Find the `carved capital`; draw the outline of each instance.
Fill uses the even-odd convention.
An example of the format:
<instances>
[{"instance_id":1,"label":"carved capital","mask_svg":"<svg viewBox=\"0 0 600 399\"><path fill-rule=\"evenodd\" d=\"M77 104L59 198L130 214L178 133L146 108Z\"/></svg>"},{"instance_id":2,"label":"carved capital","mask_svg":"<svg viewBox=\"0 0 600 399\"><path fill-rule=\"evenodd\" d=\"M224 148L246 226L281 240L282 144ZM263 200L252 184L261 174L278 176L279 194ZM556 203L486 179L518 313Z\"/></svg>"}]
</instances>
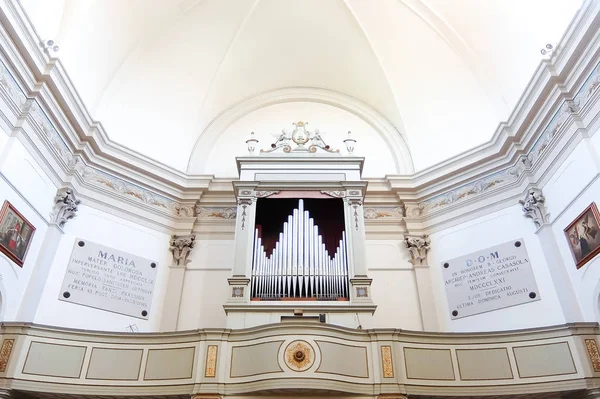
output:
<instances>
[{"instance_id":1,"label":"carved capital","mask_svg":"<svg viewBox=\"0 0 600 399\"><path fill-rule=\"evenodd\" d=\"M75 197L74 191L69 188L62 188L58 190L54 200L54 204L51 216L52 222L57 224L58 226L63 227L67 221L75 217L78 210L78 206L81 201Z\"/></svg>"},{"instance_id":2,"label":"carved capital","mask_svg":"<svg viewBox=\"0 0 600 399\"><path fill-rule=\"evenodd\" d=\"M172 253L173 257L173 265L183 266L187 265L190 261L188 257L195 244L195 235L178 236L172 235L170 243L170 249Z\"/></svg>"},{"instance_id":3,"label":"carved capital","mask_svg":"<svg viewBox=\"0 0 600 399\"><path fill-rule=\"evenodd\" d=\"M415 266L420 265L427 265L427 255L430 248L430 240L428 235L422 235L420 236L405 236L405 242L411 256L410 262Z\"/></svg>"},{"instance_id":4,"label":"carved capital","mask_svg":"<svg viewBox=\"0 0 600 399\"><path fill-rule=\"evenodd\" d=\"M527 190L523 199L519 200L525 217L531 218L537 228L539 228L545 224L548 223L550 215L546 211L545 204L545 198L539 188L533 187Z\"/></svg>"},{"instance_id":5,"label":"carved capital","mask_svg":"<svg viewBox=\"0 0 600 399\"><path fill-rule=\"evenodd\" d=\"M349 200L348 198L348 203L353 206L362 206L363 204L363 202L361 198L350 198Z\"/></svg>"}]
</instances>

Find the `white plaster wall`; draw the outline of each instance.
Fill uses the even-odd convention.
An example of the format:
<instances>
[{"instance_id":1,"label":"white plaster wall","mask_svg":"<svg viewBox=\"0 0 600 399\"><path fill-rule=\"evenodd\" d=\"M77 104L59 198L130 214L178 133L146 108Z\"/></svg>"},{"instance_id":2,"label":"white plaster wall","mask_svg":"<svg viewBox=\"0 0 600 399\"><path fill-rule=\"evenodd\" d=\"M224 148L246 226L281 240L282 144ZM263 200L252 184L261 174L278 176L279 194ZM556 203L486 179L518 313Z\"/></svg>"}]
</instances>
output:
<instances>
[{"instance_id":1,"label":"white plaster wall","mask_svg":"<svg viewBox=\"0 0 600 399\"><path fill-rule=\"evenodd\" d=\"M226 315L222 307L228 297L228 284L227 279L231 277L234 258L235 245L233 240L209 240L198 238L189 258L190 262L186 270L183 288L181 295L181 302L177 330L185 330L201 328L224 328L226 324Z\"/></svg>"},{"instance_id":2,"label":"white plaster wall","mask_svg":"<svg viewBox=\"0 0 600 399\"><path fill-rule=\"evenodd\" d=\"M542 188L543 193L546 198L546 204L548 213L550 213L550 220L554 223L561 214L582 192L586 187L597 175L599 171L599 167L594 159L593 149L589 140L583 140L572 151L564 162L560 165Z\"/></svg>"},{"instance_id":3,"label":"white plaster wall","mask_svg":"<svg viewBox=\"0 0 600 399\"><path fill-rule=\"evenodd\" d=\"M377 307L372 320L372 326L377 328L384 327L418 330L422 329L419 301L414 271L407 259L407 254L403 247L403 242L398 240L367 240L367 264L369 277L373 279L371 291L373 300Z\"/></svg>"},{"instance_id":4,"label":"white plaster wall","mask_svg":"<svg viewBox=\"0 0 600 399\"><path fill-rule=\"evenodd\" d=\"M572 284L585 321L600 321L600 305L599 301L600 289L600 255L596 257L578 270L569 247L568 241L563 230L588 206L593 202L600 206L600 182L598 178L600 171L600 161L597 156L600 148L600 135L596 134L592 140L584 140L580 142L549 180L543 189L551 216L552 228L565 266Z\"/></svg>"},{"instance_id":5,"label":"white plaster wall","mask_svg":"<svg viewBox=\"0 0 600 399\"><path fill-rule=\"evenodd\" d=\"M17 139L12 139L10 145L11 146L6 148L6 157L1 167L2 173L15 188L44 218L48 218L52 210L53 200L56 193L56 188L39 164Z\"/></svg>"},{"instance_id":6,"label":"white plaster wall","mask_svg":"<svg viewBox=\"0 0 600 399\"><path fill-rule=\"evenodd\" d=\"M565 322L561 309L534 226L530 219L525 218L519 204L515 205L450 228L431 234L431 249L429 256L434 292L436 299L439 324L442 331L457 332L507 330L560 324ZM451 320L441 268L443 262L464 255L501 244L514 239L522 239L525 244L541 300L507 308L496 310L455 320Z\"/></svg>"},{"instance_id":7,"label":"white plaster wall","mask_svg":"<svg viewBox=\"0 0 600 399\"><path fill-rule=\"evenodd\" d=\"M60 241L35 319L35 323L85 329L115 331L125 331L129 325L135 324L141 332L159 330L171 255L169 251L169 235L136 224L82 204L75 218L69 221L64 228L65 233ZM58 300L68 263L76 238L80 238L135 255L157 261L158 267L149 319L145 320Z\"/></svg>"},{"instance_id":8,"label":"white plaster wall","mask_svg":"<svg viewBox=\"0 0 600 399\"><path fill-rule=\"evenodd\" d=\"M0 200L3 204L6 199L36 228L31 245L27 253L23 267L20 267L0 252L0 297L1 302L0 315L0 320L5 321L14 321L20 306L24 292L31 276L32 271L37 259L43 239L47 229L47 224L22 196L11 187L3 177L0 181Z\"/></svg>"},{"instance_id":9,"label":"white plaster wall","mask_svg":"<svg viewBox=\"0 0 600 399\"><path fill-rule=\"evenodd\" d=\"M8 135L2 130L0 130L0 153L2 153L2 151L6 145L6 144L8 140Z\"/></svg>"},{"instance_id":10,"label":"white plaster wall","mask_svg":"<svg viewBox=\"0 0 600 399\"><path fill-rule=\"evenodd\" d=\"M228 284L227 280L231 275L231 269L215 270L206 270L196 269L186 271L182 295L182 299L179 317L177 326L177 330L188 330L200 328L226 328L226 316L223 306L228 298Z\"/></svg>"},{"instance_id":11,"label":"white plaster wall","mask_svg":"<svg viewBox=\"0 0 600 399\"><path fill-rule=\"evenodd\" d=\"M246 142L251 132L255 132L255 136L259 141L257 148L257 152L261 149L269 149L271 144L276 141L275 135L280 135L283 128L291 133L294 127L291 123L299 121L309 122L307 128L311 131L318 128L324 140L333 149L340 149L343 155L347 153L343 140L347 137L347 132L352 130L352 135L357 141L355 155L366 157L362 176L369 177L382 177L388 174L400 173L395 164L394 157L388 145L381 134L363 120L348 111L325 104L306 102L291 102L268 106L257 110L239 119L225 130L211 148L209 155L204 162L192 159L190 165L204 165L188 172L194 173L213 174L219 177L234 177L238 175L235 161L235 157L248 155Z\"/></svg>"},{"instance_id":12,"label":"white plaster wall","mask_svg":"<svg viewBox=\"0 0 600 399\"><path fill-rule=\"evenodd\" d=\"M4 159L4 162L0 162L0 206L7 200L36 228L31 244L27 253L23 267L19 267L6 256L0 253L0 294L2 303L0 311L0 320L14 321L38 256L47 228L47 219L51 210L53 197L56 190L54 186L39 166L16 138L12 138L10 148L4 148L4 153L0 151L0 160ZM0 142L3 146L8 143L7 136L0 134Z\"/></svg>"},{"instance_id":13,"label":"white plaster wall","mask_svg":"<svg viewBox=\"0 0 600 399\"><path fill-rule=\"evenodd\" d=\"M590 139L592 147L595 149L596 156L599 156L600 154L600 134L596 134L598 133L596 130L595 134Z\"/></svg>"},{"instance_id":14,"label":"white plaster wall","mask_svg":"<svg viewBox=\"0 0 600 399\"><path fill-rule=\"evenodd\" d=\"M588 206L593 202L600 203L600 181L596 178L593 183L586 188L564 211L553 223L553 229L562 258L567 270L582 312L585 321L600 322L600 306L599 302L600 288L600 256L598 255L593 259L579 269L576 268L576 264L570 251L567 239L564 233L564 229Z\"/></svg>"}]
</instances>

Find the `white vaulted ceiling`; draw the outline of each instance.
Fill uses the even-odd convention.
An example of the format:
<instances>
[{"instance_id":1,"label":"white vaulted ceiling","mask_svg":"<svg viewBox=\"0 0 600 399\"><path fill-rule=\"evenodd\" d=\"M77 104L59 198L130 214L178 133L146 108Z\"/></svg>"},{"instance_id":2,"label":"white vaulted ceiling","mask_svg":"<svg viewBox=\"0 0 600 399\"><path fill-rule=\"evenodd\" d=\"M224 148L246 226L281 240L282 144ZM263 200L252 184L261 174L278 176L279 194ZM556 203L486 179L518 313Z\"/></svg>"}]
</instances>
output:
<instances>
[{"instance_id":1,"label":"white vaulted ceiling","mask_svg":"<svg viewBox=\"0 0 600 399\"><path fill-rule=\"evenodd\" d=\"M185 172L193 146L211 122L236 104L269 91L294 87L327 89L357 99L380 113L406 138L417 171L489 140L500 122L507 119L541 59L540 50L546 43L557 43L582 2L578 0L20 0L41 37L60 44L59 57L92 116L102 123L111 140ZM248 132L240 132L240 140L245 139ZM317 129L320 121L311 121Z\"/></svg>"}]
</instances>

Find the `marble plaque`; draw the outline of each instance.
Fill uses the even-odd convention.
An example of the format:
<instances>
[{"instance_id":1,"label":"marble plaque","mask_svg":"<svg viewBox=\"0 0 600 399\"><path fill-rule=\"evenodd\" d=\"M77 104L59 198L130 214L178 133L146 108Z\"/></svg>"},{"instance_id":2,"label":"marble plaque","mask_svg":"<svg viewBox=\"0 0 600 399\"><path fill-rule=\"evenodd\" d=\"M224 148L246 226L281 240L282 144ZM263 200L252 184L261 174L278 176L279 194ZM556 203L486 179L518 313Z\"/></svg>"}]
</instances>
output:
<instances>
[{"instance_id":1,"label":"marble plaque","mask_svg":"<svg viewBox=\"0 0 600 399\"><path fill-rule=\"evenodd\" d=\"M531 267L523 239L517 239L499 245L443 262L442 267L444 282L451 320L539 300L540 296Z\"/></svg>"},{"instance_id":2,"label":"marble plaque","mask_svg":"<svg viewBox=\"0 0 600 399\"><path fill-rule=\"evenodd\" d=\"M94 243L84 239L77 238L69 261L59 297L60 300L126 315L142 319L148 319L150 312L158 263L153 261Z\"/></svg>"}]
</instances>

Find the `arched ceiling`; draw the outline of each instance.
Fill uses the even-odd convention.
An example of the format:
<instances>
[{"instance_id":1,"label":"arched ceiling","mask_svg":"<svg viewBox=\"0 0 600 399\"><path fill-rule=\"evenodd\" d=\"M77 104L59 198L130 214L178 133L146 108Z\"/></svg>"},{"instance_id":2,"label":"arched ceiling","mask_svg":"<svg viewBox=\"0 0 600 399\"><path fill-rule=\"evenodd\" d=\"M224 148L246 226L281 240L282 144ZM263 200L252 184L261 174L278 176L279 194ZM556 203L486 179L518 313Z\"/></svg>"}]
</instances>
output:
<instances>
[{"instance_id":1,"label":"arched ceiling","mask_svg":"<svg viewBox=\"0 0 600 399\"><path fill-rule=\"evenodd\" d=\"M579 0L154 0L20 0L41 37L54 40L60 45L59 57L92 116L101 122L112 140L185 172L193 145L212 120L239 102L266 92L288 87L312 87L339 92L364 102L388 119L407 140L417 171L489 140L500 122L507 119L541 59L540 50L546 43L557 43L582 2ZM310 121L315 128L320 121ZM248 132L239 132L244 139Z\"/></svg>"}]
</instances>

